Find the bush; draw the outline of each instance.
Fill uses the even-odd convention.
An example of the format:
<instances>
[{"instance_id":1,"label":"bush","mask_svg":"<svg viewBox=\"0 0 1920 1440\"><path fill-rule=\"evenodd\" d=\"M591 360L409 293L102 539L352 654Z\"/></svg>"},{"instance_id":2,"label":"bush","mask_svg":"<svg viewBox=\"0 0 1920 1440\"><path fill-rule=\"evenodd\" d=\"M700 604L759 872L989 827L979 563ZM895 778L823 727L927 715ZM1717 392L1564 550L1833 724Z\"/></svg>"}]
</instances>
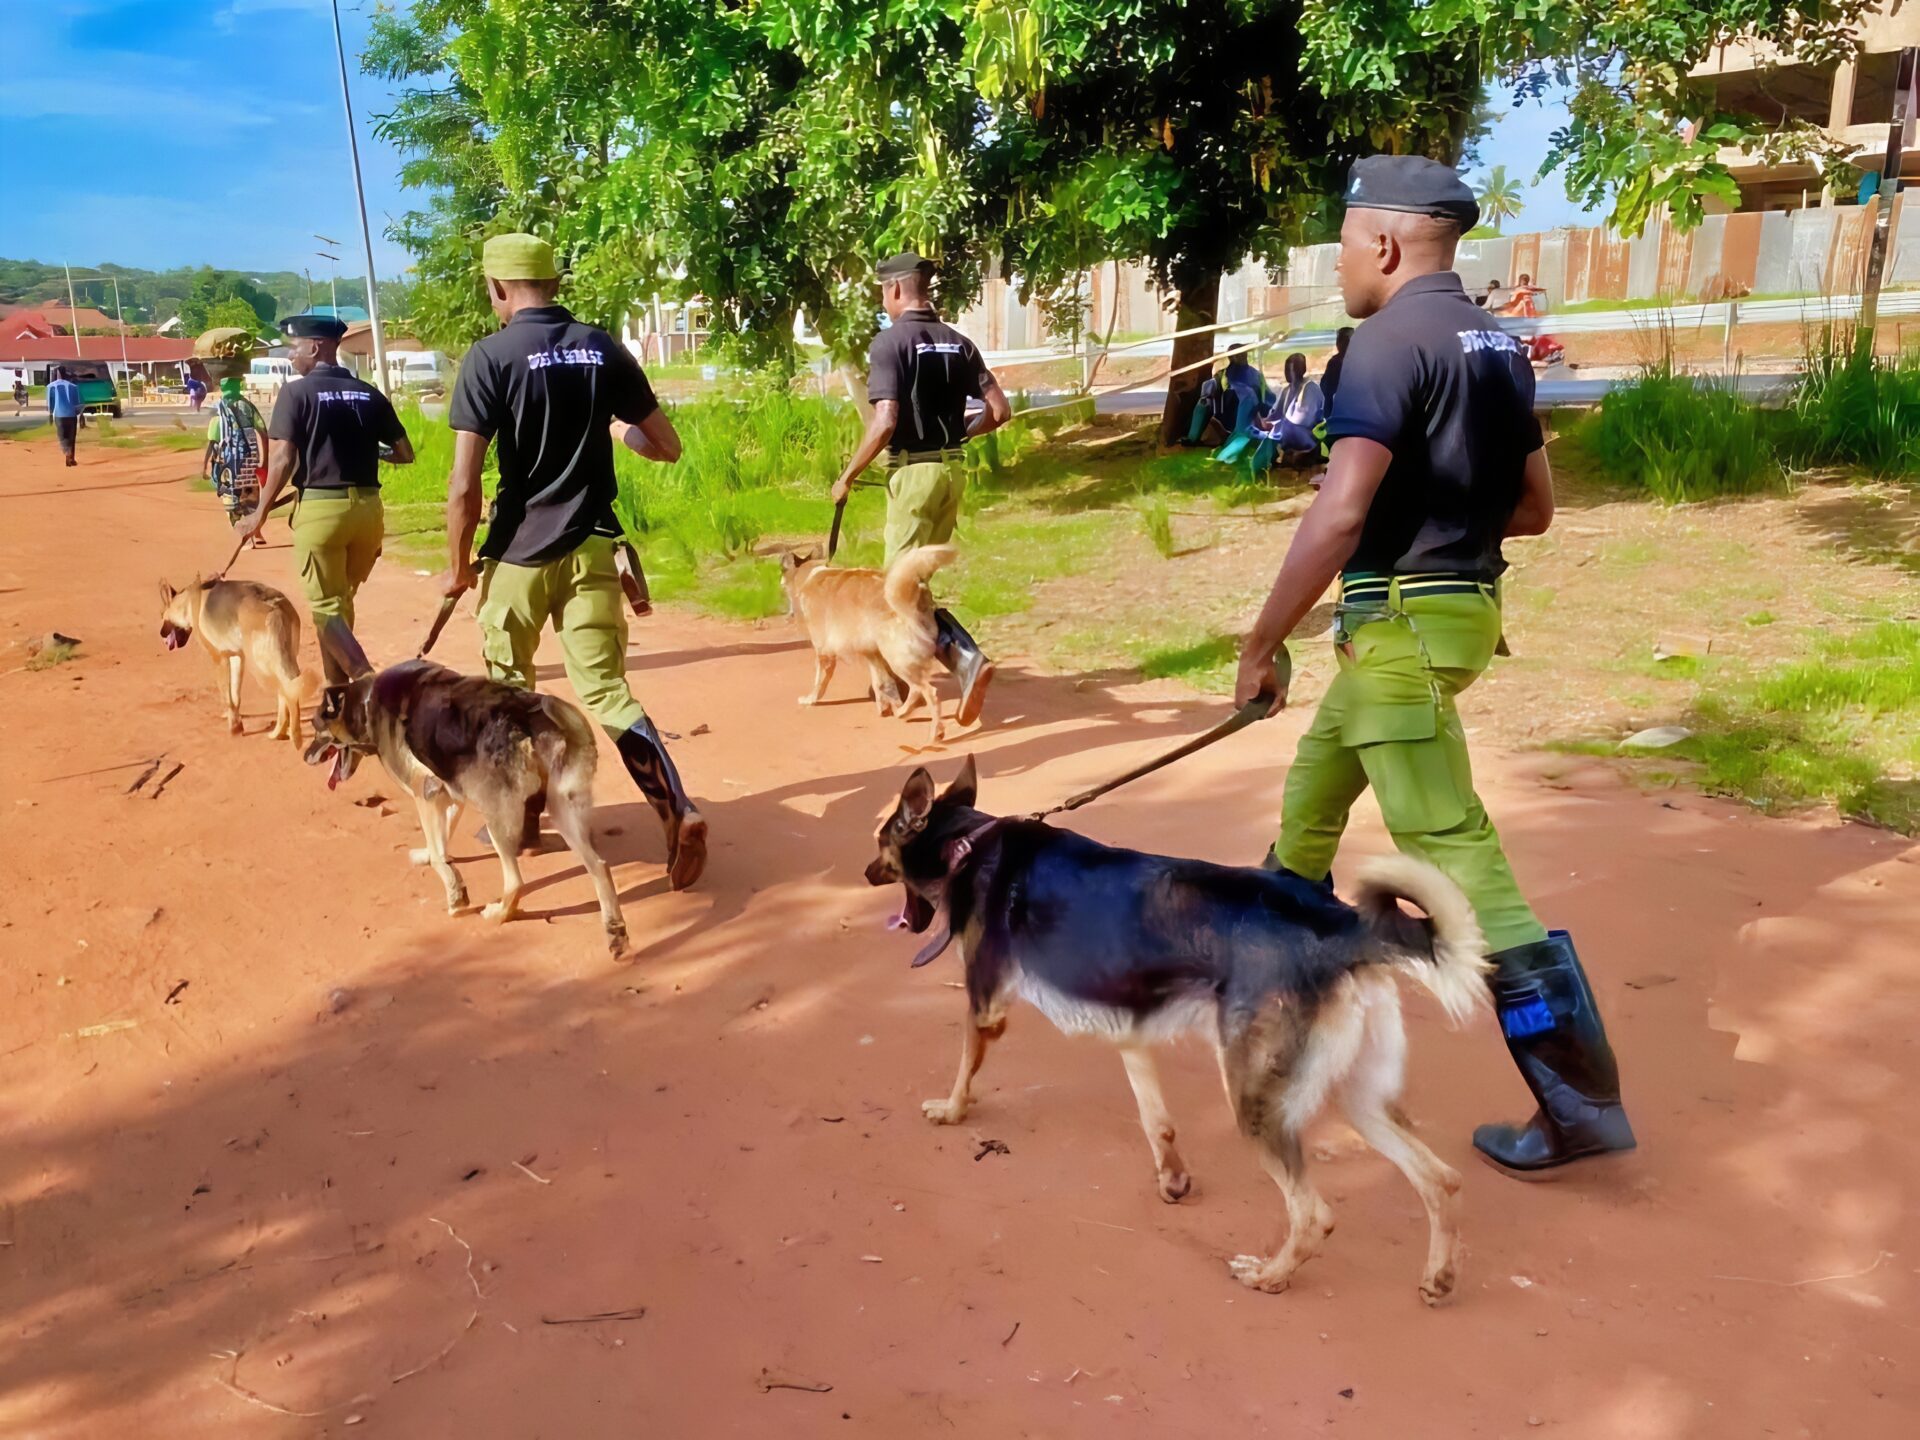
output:
<instances>
[{"instance_id":1,"label":"bush","mask_svg":"<svg viewBox=\"0 0 1920 1440\"><path fill-rule=\"evenodd\" d=\"M1763 491L1776 483L1781 472L1761 414L1726 387L1698 384L1692 376L1675 370L1669 358L1646 369L1635 381L1612 390L1581 432L1586 445L1607 469L1669 504Z\"/></svg>"},{"instance_id":2,"label":"bush","mask_svg":"<svg viewBox=\"0 0 1920 1440\"><path fill-rule=\"evenodd\" d=\"M1164 558L1172 558L1176 552L1176 543L1172 532L1170 511L1165 495L1154 494L1141 497L1136 503L1144 531L1157 552Z\"/></svg>"},{"instance_id":3,"label":"bush","mask_svg":"<svg viewBox=\"0 0 1920 1440\"><path fill-rule=\"evenodd\" d=\"M1828 328L1806 353L1803 376L1787 409L1778 417L1778 446L1783 459L1794 466L1854 465L1877 476L1894 478L1920 475L1920 353L1910 351L1895 359L1882 359L1858 347L1847 332Z\"/></svg>"}]
</instances>

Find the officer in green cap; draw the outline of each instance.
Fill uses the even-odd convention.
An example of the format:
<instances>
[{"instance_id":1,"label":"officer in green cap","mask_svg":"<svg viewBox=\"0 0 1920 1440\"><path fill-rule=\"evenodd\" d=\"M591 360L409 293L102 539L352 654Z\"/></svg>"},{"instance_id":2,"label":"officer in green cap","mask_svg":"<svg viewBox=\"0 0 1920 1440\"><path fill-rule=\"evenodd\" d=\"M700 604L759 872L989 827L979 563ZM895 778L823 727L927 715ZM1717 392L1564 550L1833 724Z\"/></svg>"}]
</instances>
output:
<instances>
[{"instance_id":1,"label":"officer in green cap","mask_svg":"<svg viewBox=\"0 0 1920 1440\"><path fill-rule=\"evenodd\" d=\"M966 479L961 443L1003 426L1011 416L1011 406L975 344L940 319L930 300L931 263L908 251L884 261L876 268L890 325L872 341L868 392L873 414L864 435L831 492L836 503L844 503L856 478L885 451L890 469L884 538L886 564L910 548L949 541L958 519ZM960 684L956 722L964 727L978 721L994 668L969 634L946 609L936 609L939 659ZM978 398L984 407L969 421L966 402Z\"/></svg>"},{"instance_id":2,"label":"officer in green cap","mask_svg":"<svg viewBox=\"0 0 1920 1440\"><path fill-rule=\"evenodd\" d=\"M1288 771L1280 836L1266 864L1331 887L1331 866L1352 805L1370 785L1395 845L1440 867L1468 894L1490 947L1497 1011L1511 1053L1539 1105L1524 1126L1482 1125L1473 1142L1488 1159L1513 1172L1535 1171L1635 1144L1598 1007L1567 932L1547 930L1524 899L1474 785L1456 697L1487 668L1502 641L1499 586L1504 538L1545 533L1554 514L1553 483L1533 405L1533 372L1521 344L1469 299L1452 267L1458 238L1478 221L1475 198L1452 169L1421 157L1374 156L1351 167L1337 268L1347 312L1363 322L1352 339L1326 432L1333 447L1326 477L1241 652L1236 701L1276 691L1275 654L1336 578L1338 669Z\"/></svg>"},{"instance_id":3,"label":"officer in green cap","mask_svg":"<svg viewBox=\"0 0 1920 1440\"><path fill-rule=\"evenodd\" d=\"M507 234L487 240L481 257L488 299L503 328L473 345L462 364L449 408L456 446L447 512L451 565L443 590L450 597L478 584L483 657L491 678L531 690L540 636L550 624L560 641L567 677L582 704L612 738L633 779L667 832L669 880L676 891L694 884L705 866L708 826L686 793L663 739L626 681L627 624L615 554L613 421L626 422L626 444L645 458L670 464L682 453L679 439L635 357L607 333L577 320L555 300L560 276L550 244L530 234ZM477 571L471 550L481 511L483 465L489 444L498 442L499 482ZM497 844L527 846L537 839L538 815L531 805L519 837L493 836Z\"/></svg>"},{"instance_id":4,"label":"officer in green cap","mask_svg":"<svg viewBox=\"0 0 1920 1440\"><path fill-rule=\"evenodd\" d=\"M328 684L343 684L350 676L349 651L335 631L353 629L355 596L381 553L385 525L378 470L384 446L392 463L409 464L415 457L410 441L387 396L337 363L337 350L347 326L332 315L301 314L280 322L290 340L289 359L299 378L281 387L269 424L268 476L252 514L234 527L242 540L256 537L277 497L290 482L300 492L289 517L296 566L309 604Z\"/></svg>"}]
</instances>

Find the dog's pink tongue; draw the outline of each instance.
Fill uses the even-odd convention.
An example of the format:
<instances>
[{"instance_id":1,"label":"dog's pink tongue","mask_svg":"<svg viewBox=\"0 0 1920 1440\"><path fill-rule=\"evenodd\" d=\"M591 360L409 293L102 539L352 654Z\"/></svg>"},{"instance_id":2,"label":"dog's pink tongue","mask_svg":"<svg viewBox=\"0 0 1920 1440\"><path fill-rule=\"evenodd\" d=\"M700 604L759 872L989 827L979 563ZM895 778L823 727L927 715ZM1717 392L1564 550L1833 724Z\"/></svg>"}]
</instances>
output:
<instances>
[{"instance_id":1,"label":"dog's pink tongue","mask_svg":"<svg viewBox=\"0 0 1920 1440\"><path fill-rule=\"evenodd\" d=\"M346 762L347 752L341 748L334 751L333 761L328 770L326 782L329 791L335 790L341 781L344 767Z\"/></svg>"}]
</instances>

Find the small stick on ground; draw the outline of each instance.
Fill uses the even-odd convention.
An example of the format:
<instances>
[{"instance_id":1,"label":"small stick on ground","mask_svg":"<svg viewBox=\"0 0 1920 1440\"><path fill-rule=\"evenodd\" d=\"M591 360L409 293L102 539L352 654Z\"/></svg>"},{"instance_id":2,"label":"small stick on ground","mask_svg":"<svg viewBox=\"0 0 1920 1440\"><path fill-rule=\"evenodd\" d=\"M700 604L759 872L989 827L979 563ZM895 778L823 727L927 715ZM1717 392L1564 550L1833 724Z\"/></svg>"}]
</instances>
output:
<instances>
[{"instance_id":1,"label":"small stick on ground","mask_svg":"<svg viewBox=\"0 0 1920 1440\"><path fill-rule=\"evenodd\" d=\"M513 1166L538 1183L545 1185L552 1185L551 1179L539 1175L522 1162L514 1161Z\"/></svg>"},{"instance_id":2,"label":"small stick on ground","mask_svg":"<svg viewBox=\"0 0 1920 1440\"><path fill-rule=\"evenodd\" d=\"M130 795L140 790L154 776L166 757L162 755L146 763L140 775L129 785L124 793Z\"/></svg>"},{"instance_id":3,"label":"small stick on ground","mask_svg":"<svg viewBox=\"0 0 1920 1440\"><path fill-rule=\"evenodd\" d=\"M1016 1321L1006 1337L1000 1343L1002 1348L1005 1348L1015 1336L1021 1326L1021 1322Z\"/></svg>"},{"instance_id":4,"label":"small stick on ground","mask_svg":"<svg viewBox=\"0 0 1920 1440\"><path fill-rule=\"evenodd\" d=\"M643 1305L626 1309L575 1316L541 1316L542 1323L548 1325L563 1325L636 1320L644 1317L647 1312Z\"/></svg>"},{"instance_id":5,"label":"small stick on ground","mask_svg":"<svg viewBox=\"0 0 1920 1440\"><path fill-rule=\"evenodd\" d=\"M158 798L167 786L184 768L184 762L176 762L156 784L149 794L150 799Z\"/></svg>"}]
</instances>

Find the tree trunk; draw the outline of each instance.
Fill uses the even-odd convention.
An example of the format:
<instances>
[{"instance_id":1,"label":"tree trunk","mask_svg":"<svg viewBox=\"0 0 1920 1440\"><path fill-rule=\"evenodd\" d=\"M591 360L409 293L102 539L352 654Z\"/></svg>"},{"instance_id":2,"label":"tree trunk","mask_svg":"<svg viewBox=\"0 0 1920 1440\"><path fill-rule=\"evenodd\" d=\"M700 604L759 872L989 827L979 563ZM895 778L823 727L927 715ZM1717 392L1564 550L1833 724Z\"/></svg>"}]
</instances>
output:
<instances>
[{"instance_id":1,"label":"tree trunk","mask_svg":"<svg viewBox=\"0 0 1920 1440\"><path fill-rule=\"evenodd\" d=\"M1213 357L1218 332L1208 331L1174 339L1171 364L1175 374L1170 377L1160 428L1160 443L1163 448L1170 447L1186 434L1198 389L1207 377L1208 368L1199 364ZM1176 332L1216 322L1221 274L1216 270L1181 290L1176 316Z\"/></svg>"}]
</instances>

